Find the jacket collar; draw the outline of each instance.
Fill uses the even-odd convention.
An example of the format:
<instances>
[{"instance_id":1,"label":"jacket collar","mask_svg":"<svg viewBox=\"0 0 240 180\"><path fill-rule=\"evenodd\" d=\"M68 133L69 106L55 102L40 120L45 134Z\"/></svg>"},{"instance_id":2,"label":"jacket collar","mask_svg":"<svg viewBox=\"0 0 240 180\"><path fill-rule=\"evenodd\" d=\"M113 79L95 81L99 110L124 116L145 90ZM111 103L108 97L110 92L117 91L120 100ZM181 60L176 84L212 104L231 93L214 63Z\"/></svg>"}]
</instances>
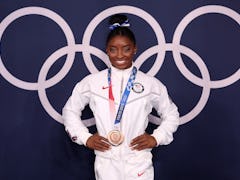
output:
<instances>
[{"instance_id":1,"label":"jacket collar","mask_svg":"<svg viewBox=\"0 0 240 180\"><path fill-rule=\"evenodd\" d=\"M112 73L117 74L121 73L122 74L130 74L132 70L133 66L133 63L132 66L126 69L119 69L111 65L110 66Z\"/></svg>"}]
</instances>

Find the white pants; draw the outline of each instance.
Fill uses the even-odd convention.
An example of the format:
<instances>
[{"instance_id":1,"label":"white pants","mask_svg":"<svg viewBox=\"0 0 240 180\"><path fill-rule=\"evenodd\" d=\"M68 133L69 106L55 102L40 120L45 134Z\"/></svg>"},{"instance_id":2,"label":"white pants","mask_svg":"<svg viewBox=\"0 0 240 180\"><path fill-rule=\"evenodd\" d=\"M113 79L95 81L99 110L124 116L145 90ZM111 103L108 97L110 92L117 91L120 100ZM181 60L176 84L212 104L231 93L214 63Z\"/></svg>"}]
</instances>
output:
<instances>
[{"instance_id":1,"label":"white pants","mask_svg":"<svg viewBox=\"0 0 240 180\"><path fill-rule=\"evenodd\" d=\"M152 161L151 157L143 158L139 158L133 157L118 160L110 158L100 156L96 156L95 163L95 174L96 180L153 180L154 178L154 173L153 168Z\"/></svg>"}]
</instances>

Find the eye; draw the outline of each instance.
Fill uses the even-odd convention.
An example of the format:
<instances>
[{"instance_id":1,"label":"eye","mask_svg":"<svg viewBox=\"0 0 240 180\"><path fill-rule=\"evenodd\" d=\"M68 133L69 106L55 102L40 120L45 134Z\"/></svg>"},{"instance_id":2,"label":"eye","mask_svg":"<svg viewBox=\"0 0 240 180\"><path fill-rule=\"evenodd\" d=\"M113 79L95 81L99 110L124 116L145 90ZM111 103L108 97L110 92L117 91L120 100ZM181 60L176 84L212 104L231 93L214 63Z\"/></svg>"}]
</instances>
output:
<instances>
[{"instance_id":1,"label":"eye","mask_svg":"<svg viewBox=\"0 0 240 180\"><path fill-rule=\"evenodd\" d=\"M132 49L128 46L126 48L125 46L123 50L125 51L123 52L128 52Z\"/></svg>"},{"instance_id":2,"label":"eye","mask_svg":"<svg viewBox=\"0 0 240 180\"><path fill-rule=\"evenodd\" d=\"M112 47L109 49L110 53L112 53L116 52L116 48Z\"/></svg>"}]
</instances>

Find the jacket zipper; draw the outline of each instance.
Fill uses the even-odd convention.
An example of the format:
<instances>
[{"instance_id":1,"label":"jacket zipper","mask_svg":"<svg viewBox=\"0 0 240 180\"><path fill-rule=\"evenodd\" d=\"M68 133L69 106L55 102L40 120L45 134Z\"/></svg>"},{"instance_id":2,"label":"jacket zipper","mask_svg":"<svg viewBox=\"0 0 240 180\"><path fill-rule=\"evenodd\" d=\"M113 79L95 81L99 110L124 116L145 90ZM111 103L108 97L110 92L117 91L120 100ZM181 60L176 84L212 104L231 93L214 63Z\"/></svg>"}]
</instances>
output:
<instances>
[{"instance_id":1,"label":"jacket zipper","mask_svg":"<svg viewBox=\"0 0 240 180\"><path fill-rule=\"evenodd\" d=\"M121 82L120 93L120 102L121 100L123 89L123 82L124 78L123 77L123 71L122 74Z\"/></svg>"}]
</instances>

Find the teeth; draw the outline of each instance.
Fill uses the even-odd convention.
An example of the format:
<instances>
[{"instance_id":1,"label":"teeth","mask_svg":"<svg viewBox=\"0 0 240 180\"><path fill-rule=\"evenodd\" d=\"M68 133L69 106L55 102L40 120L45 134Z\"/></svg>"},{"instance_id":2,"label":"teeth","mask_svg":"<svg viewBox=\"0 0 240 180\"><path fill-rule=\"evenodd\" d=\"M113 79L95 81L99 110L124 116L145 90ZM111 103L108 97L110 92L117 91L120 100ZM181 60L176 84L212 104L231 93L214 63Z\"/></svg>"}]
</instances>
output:
<instances>
[{"instance_id":1,"label":"teeth","mask_svg":"<svg viewBox=\"0 0 240 180\"><path fill-rule=\"evenodd\" d=\"M126 61L122 60L118 60L115 62L120 63L124 63Z\"/></svg>"}]
</instances>

